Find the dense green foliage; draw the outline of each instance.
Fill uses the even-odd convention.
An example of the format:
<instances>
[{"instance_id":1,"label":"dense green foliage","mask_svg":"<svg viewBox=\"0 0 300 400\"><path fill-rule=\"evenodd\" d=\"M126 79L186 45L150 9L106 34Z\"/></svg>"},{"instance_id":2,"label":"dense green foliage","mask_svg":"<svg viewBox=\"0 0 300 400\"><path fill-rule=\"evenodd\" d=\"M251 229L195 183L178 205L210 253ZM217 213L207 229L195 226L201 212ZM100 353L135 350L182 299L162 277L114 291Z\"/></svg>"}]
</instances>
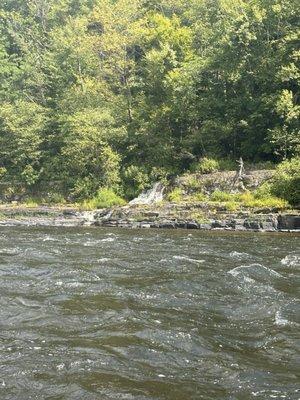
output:
<instances>
[{"instance_id":1,"label":"dense green foliage","mask_svg":"<svg viewBox=\"0 0 300 400\"><path fill-rule=\"evenodd\" d=\"M83 207L86 209L90 209L105 208L115 206L121 206L125 204L126 203L121 197L116 195L111 189L107 188L103 188L98 190L95 196L91 199L87 200L83 203Z\"/></svg>"},{"instance_id":2,"label":"dense green foliage","mask_svg":"<svg viewBox=\"0 0 300 400\"><path fill-rule=\"evenodd\" d=\"M298 157L290 161L286 160L278 166L276 173L270 186L270 192L275 195L280 196L286 199L290 204L295 205L300 205L300 158Z\"/></svg>"},{"instance_id":3,"label":"dense green foliage","mask_svg":"<svg viewBox=\"0 0 300 400\"><path fill-rule=\"evenodd\" d=\"M9 193L40 192L59 193L70 199L92 198L99 188L108 187L119 195L131 198L153 181L194 169L204 172L214 171L217 166L209 158L226 159L229 164L241 156L248 162L269 161L277 162L300 154L299 119L300 114L299 21L297 0L150 0L7 0L0 3L0 183ZM289 185L299 184L299 171L293 175L292 184L288 178L278 192L290 193ZM297 193L286 197L295 204ZM279 176L286 176L283 168Z\"/></svg>"}]
</instances>

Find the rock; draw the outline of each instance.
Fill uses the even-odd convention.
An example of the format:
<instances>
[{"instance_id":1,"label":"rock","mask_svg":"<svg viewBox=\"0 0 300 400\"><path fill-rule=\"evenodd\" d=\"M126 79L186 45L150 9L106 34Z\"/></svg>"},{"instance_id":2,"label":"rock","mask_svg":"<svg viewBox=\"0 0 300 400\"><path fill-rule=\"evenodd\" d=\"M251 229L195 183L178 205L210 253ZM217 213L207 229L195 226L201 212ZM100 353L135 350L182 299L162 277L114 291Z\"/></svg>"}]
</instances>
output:
<instances>
[{"instance_id":1,"label":"rock","mask_svg":"<svg viewBox=\"0 0 300 400\"><path fill-rule=\"evenodd\" d=\"M255 230L259 230L261 229L261 225L259 221L255 220L253 221L245 220L244 225L244 226L246 229Z\"/></svg>"},{"instance_id":2,"label":"rock","mask_svg":"<svg viewBox=\"0 0 300 400\"><path fill-rule=\"evenodd\" d=\"M144 213L145 216L151 218L151 217L155 218L159 217L159 212L147 211Z\"/></svg>"},{"instance_id":3,"label":"rock","mask_svg":"<svg viewBox=\"0 0 300 400\"><path fill-rule=\"evenodd\" d=\"M151 228L151 223L143 222L140 223L140 228Z\"/></svg>"},{"instance_id":4,"label":"rock","mask_svg":"<svg viewBox=\"0 0 300 400\"><path fill-rule=\"evenodd\" d=\"M261 228L265 231L274 231L277 229L274 226L274 222L272 221L262 221L260 225L261 225Z\"/></svg>"},{"instance_id":5,"label":"rock","mask_svg":"<svg viewBox=\"0 0 300 400\"><path fill-rule=\"evenodd\" d=\"M187 227L187 225L186 221L177 221L176 224L176 228L181 229L186 229Z\"/></svg>"},{"instance_id":6,"label":"rock","mask_svg":"<svg viewBox=\"0 0 300 400\"><path fill-rule=\"evenodd\" d=\"M225 228L227 227L227 223L226 221L222 221L216 220L212 222L211 226L213 229L218 228Z\"/></svg>"},{"instance_id":7,"label":"rock","mask_svg":"<svg viewBox=\"0 0 300 400\"><path fill-rule=\"evenodd\" d=\"M211 223L200 223L199 225L199 229L207 230L211 230L212 228L212 227Z\"/></svg>"},{"instance_id":8,"label":"rock","mask_svg":"<svg viewBox=\"0 0 300 400\"><path fill-rule=\"evenodd\" d=\"M118 225L118 221L114 220L103 220L102 223L103 226L110 227L114 227Z\"/></svg>"},{"instance_id":9,"label":"rock","mask_svg":"<svg viewBox=\"0 0 300 400\"><path fill-rule=\"evenodd\" d=\"M186 226L187 229L199 229L199 224L197 222L193 221L187 221Z\"/></svg>"},{"instance_id":10,"label":"rock","mask_svg":"<svg viewBox=\"0 0 300 400\"><path fill-rule=\"evenodd\" d=\"M72 210L63 210L63 216L72 217L76 217L78 214L76 211Z\"/></svg>"},{"instance_id":11,"label":"rock","mask_svg":"<svg viewBox=\"0 0 300 400\"><path fill-rule=\"evenodd\" d=\"M176 227L174 222L168 221L164 221L166 222L163 222L159 224L159 228L168 229L175 229L175 227Z\"/></svg>"},{"instance_id":12,"label":"rock","mask_svg":"<svg viewBox=\"0 0 300 400\"><path fill-rule=\"evenodd\" d=\"M278 218L278 229L289 230L299 230L300 228L300 215L287 215L283 214L285 215L279 215Z\"/></svg>"}]
</instances>

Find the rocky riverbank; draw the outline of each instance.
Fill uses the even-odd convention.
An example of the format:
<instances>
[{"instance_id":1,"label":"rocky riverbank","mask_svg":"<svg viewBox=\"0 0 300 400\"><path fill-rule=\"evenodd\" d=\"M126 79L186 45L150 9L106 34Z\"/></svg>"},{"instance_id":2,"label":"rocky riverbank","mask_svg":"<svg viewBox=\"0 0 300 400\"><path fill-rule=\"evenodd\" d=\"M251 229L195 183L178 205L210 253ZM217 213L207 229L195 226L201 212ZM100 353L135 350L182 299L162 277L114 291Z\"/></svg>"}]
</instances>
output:
<instances>
[{"instance_id":1,"label":"rocky riverbank","mask_svg":"<svg viewBox=\"0 0 300 400\"><path fill-rule=\"evenodd\" d=\"M261 210L241 211L237 213L228 213L221 208L209 209L204 203L192 204L185 204L163 203L165 204L147 206L133 205L93 211L81 211L71 208L39 207L35 208L10 207L2 208L0 212L0 225L41 226L87 226L131 228L184 229L221 230L236 231L264 231L268 232L285 231L300 231L300 214L296 211L291 213L276 212L269 210Z\"/></svg>"},{"instance_id":2,"label":"rocky riverbank","mask_svg":"<svg viewBox=\"0 0 300 400\"><path fill-rule=\"evenodd\" d=\"M235 171L228 171L205 174L187 174L175 179L166 186L159 182L155 183L152 188L143 192L135 199L125 206L114 207L90 211L83 211L71 206L57 207L42 206L36 207L26 207L19 204L5 205L0 205L0 225L73 226L92 226L138 228L190 229L242 231L266 231L270 232L283 231L300 231L300 209L293 210L281 200L275 199L275 202L256 201L252 194L273 178L274 170L248 171L243 178L242 188ZM238 197L243 195L247 198Z\"/></svg>"}]
</instances>

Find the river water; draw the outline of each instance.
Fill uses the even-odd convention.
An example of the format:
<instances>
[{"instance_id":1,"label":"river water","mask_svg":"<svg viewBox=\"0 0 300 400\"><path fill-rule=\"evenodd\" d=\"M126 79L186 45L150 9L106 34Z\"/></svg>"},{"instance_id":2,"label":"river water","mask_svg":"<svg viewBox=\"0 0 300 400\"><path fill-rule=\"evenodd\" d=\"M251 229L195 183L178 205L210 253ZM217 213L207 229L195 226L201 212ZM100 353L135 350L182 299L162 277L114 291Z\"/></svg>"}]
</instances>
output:
<instances>
[{"instance_id":1,"label":"river water","mask_svg":"<svg viewBox=\"0 0 300 400\"><path fill-rule=\"evenodd\" d=\"M46 228L0 227L0 399L25 400L30 399L77 400L143 400L166 399L171 400L300 399L299 372L300 326L299 297L300 261L300 236L285 234L267 234L153 230L110 230L98 228Z\"/></svg>"}]
</instances>

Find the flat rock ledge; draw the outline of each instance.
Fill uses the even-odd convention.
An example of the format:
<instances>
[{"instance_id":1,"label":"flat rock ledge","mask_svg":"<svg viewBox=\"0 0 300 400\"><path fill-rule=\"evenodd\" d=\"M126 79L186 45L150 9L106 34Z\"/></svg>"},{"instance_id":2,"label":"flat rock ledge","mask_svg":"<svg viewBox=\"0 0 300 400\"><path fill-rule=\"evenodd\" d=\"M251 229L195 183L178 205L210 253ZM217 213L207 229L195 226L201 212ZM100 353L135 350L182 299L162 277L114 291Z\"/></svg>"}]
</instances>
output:
<instances>
[{"instance_id":1,"label":"flat rock ledge","mask_svg":"<svg viewBox=\"0 0 300 400\"><path fill-rule=\"evenodd\" d=\"M248 218L230 219L215 219L204 222L199 222L195 220L167 219L154 221L148 220L136 221L128 219L110 219L104 220L96 218L92 225L107 227L111 227L144 229L148 228L165 229L187 229L210 230L243 231L253 231L276 232L276 231L295 232L300 231L300 216L288 215L281 215L277 216L269 215L260 215L259 218L255 216Z\"/></svg>"},{"instance_id":2,"label":"flat rock ledge","mask_svg":"<svg viewBox=\"0 0 300 400\"><path fill-rule=\"evenodd\" d=\"M162 229L184 229L238 231L291 232L300 232L300 215L298 212L294 213L274 213L258 211L245 212L237 214L224 213L224 212L211 213L207 211L203 214L194 216L195 212L194 205L191 209L188 206L174 209L168 205L168 213L165 207L162 211L151 208L131 207L126 206L117 208L92 211L78 211L74 209L58 209L43 207L30 209L26 208L10 209L1 210L0 226L63 226L67 227L82 226L112 227L138 229L147 229L151 228Z\"/></svg>"}]
</instances>

